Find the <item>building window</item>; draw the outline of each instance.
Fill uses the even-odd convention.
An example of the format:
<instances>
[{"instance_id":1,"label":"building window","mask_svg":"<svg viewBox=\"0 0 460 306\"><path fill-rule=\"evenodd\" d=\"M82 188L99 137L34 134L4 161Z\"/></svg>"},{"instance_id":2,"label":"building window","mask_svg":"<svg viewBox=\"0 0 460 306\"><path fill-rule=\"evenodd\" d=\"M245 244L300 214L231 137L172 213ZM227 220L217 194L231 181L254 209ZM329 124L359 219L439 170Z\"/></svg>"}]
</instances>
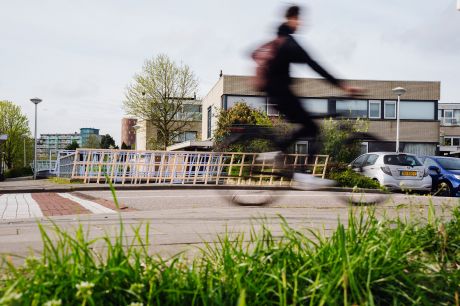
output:
<instances>
[{"instance_id":1,"label":"building window","mask_svg":"<svg viewBox=\"0 0 460 306\"><path fill-rule=\"evenodd\" d=\"M444 144L442 145L449 146L460 146L460 137L455 137L445 136L444 139Z\"/></svg>"},{"instance_id":2,"label":"building window","mask_svg":"<svg viewBox=\"0 0 460 306\"><path fill-rule=\"evenodd\" d=\"M308 154L308 141L297 141L295 144L295 153L298 154Z\"/></svg>"},{"instance_id":3,"label":"building window","mask_svg":"<svg viewBox=\"0 0 460 306\"><path fill-rule=\"evenodd\" d=\"M444 110L443 116L439 116L438 119L440 119L440 121L442 117L442 124L445 125L459 125L460 123L460 110L451 110L445 109L447 110Z\"/></svg>"},{"instance_id":4,"label":"building window","mask_svg":"<svg viewBox=\"0 0 460 306\"><path fill-rule=\"evenodd\" d=\"M430 101L400 101L400 119L413 119L430 120L434 120L435 116L435 103Z\"/></svg>"},{"instance_id":5,"label":"building window","mask_svg":"<svg viewBox=\"0 0 460 306\"><path fill-rule=\"evenodd\" d=\"M279 112L275 106L275 104L267 104L267 115L270 116L279 116Z\"/></svg>"},{"instance_id":6,"label":"building window","mask_svg":"<svg viewBox=\"0 0 460 306\"><path fill-rule=\"evenodd\" d=\"M210 105L207 110L207 137L208 139L211 138L211 134L212 128L211 129L212 117L212 108Z\"/></svg>"},{"instance_id":7,"label":"building window","mask_svg":"<svg viewBox=\"0 0 460 306\"><path fill-rule=\"evenodd\" d=\"M363 154L368 153L368 142L362 142L360 145L360 154Z\"/></svg>"},{"instance_id":8,"label":"building window","mask_svg":"<svg viewBox=\"0 0 460 306\"><path fill-rule=\"evenodd\" d=\"M328 100L326 99L300 99L302 105L304 109L310 113L315 114L327 114L328 112Z\"/></svg>"},{"instance_id":9,"label":"building window","mask_svg":"<svg viewBox=\"0 0 460 306\"><path fill-rule=\"evenodd\" d=\"M357 118L361 117L362 118L366 118L368 114L368 101L366 100L339 100L337 101L336 102L336 112L346 117Z\"/></svg>"},{"instance_id":10,"label":"building window","mask_svg":"<svg viewBox=\"0 0 460 306\"><path fill-rule=\"evenodd\" d=\"M174 138L174 141L177 142L191 141L195 141L197 138L197 132L195 131L188 131L181 133Z\"/></svg>"},{"instance_id":11,"label":"building window","mask_svg":"<svg viewBox=\"0 0 460 306\"><path fill-rule=\"evenodd\" d=\"M452 125L453 117L453 110L444 110L444 120L443 120L445 125Z\"/></svg>"},{"instance_id":12,"label":"building window","mask_svg":"<svg viewBox=\"0 0 460 306\"><path fill-rule=\"evenodd\" d=\"M396 101L384 101L384 118L387 119L396 119Z\"/></svg>"},{"instance_id":13,"label":"building window","mask_svg":"<svg viewBox=\"0 0 460 306\"><path fill-rule=\"evenodd\" d=\"M382 118L381 117L381 102L377 100L370 100L369 103L369 118L378 119Z\"/></svg>"},{"instance_id":14,"label":"building window","mask_svg":"<svg viewBox=\"0 0 460 306\"><path fill-rule=\"evenodd\" d=\"M201 120L201 105L195 104L183 103L180 110L175 115L175 119L177 120L192 121L197 121Z\"/></svg>"},{"instance_id":15,"label":"building window","mask_svg":"<svg viewBox=\"0 0 460 306\"><path fill-rule=\"evenodd\" d=\"M264 113L267 113L267 101L266 97L246 96L227 96L227 109L229 109L235 105L236 103L240 102L244 103L250 107L258 110Z\"/></svg>"}]
</instances>

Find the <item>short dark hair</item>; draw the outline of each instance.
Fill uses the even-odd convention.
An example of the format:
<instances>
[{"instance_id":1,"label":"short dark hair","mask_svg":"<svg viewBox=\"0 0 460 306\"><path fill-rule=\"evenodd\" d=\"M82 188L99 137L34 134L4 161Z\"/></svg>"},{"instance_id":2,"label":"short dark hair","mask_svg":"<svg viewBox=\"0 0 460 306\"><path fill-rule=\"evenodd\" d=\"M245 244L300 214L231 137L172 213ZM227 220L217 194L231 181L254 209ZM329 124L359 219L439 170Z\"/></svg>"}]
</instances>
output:
<instances>
[{"instance_id":1,"label":"short dark hair","mask_svg":"<svg viewBox=\"0 0 460 306\"><path fill-rule=\"evenodd\" d=\"M300 7L296 5L295 6L291 6L286 10L285 17L288 19L294 17L298 17L300 13Z\"/></svg>"}]
</instances>

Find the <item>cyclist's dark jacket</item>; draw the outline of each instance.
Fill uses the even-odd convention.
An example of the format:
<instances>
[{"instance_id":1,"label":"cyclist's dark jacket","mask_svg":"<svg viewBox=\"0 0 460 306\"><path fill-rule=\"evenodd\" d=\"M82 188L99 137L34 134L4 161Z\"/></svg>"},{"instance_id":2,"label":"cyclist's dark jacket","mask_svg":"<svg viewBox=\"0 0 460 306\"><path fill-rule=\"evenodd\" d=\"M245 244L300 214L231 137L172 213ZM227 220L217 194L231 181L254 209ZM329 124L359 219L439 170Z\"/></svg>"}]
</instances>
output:
<instances>
[{"instance_id":1,"label":"cyclist's dark jacket","mask_svg":"<svg viewBox=\"0 0 460 306\"><path fill-rule=\"evenodd\" d=\"M269 65L267 90L268 94L283 91L289 88L291 81L289 68L291 63L306 63L314 70L328 81L336 86L340 86L340 81L335 78L310 57L308 53L302 48L292 36L293 32L286 24L282 24L278 30L278 37L284 37L284 41L280 47L275 57Z\"/></svg>"}]
</instances>

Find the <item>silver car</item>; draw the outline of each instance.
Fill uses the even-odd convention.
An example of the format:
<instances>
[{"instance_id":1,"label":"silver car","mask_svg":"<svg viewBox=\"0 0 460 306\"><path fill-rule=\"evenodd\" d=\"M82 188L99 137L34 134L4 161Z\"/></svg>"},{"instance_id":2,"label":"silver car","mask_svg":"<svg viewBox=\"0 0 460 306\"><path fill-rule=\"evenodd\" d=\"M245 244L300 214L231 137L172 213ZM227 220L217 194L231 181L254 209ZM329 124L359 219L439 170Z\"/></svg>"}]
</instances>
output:
<instances>
[{"instance_id":1,"label":"silver car","mask_svg":"<svg viewBox=\"0 0 460 306\"><path fill-rule=\"evenodd\" d=\"M403 153L385 152L373 152L361 155L352 162L349 167L358 172L377 181L383 186L390 190L408 190L430 192L432 185L432 179L423 165L415 155Z\"/></svg>"}]
</instances>

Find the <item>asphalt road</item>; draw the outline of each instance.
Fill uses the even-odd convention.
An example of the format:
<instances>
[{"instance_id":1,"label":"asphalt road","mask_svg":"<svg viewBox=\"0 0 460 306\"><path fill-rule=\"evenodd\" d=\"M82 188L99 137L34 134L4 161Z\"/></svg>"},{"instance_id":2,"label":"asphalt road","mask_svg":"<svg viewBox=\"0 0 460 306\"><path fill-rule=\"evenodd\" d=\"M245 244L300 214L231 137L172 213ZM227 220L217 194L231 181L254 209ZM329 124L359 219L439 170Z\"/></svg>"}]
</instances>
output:
<instances>
[{"instance_id":1,"label":"asphalt road","mask_svg":"<svg viewBox=\"0 0 460 306\"><path fill-rule=\"evenodd\" d=\"M236 192L232 190L183 190L117 191L118 202L131 209L121 213L128 239L132 239L134 235L133 228L144 224L139 233L146 234L145 226L149 223L150 252L165 256L169 256L181 251L194 252L205 242L215 241L217 236L226 233L249 232L252 227L259 228L262 222L271 228L275 235L282 235L279 216L283 216L290 225L297 229L315 229L327 234L336 228L338 220L346 223L350 210L354 211L375 209L378 216L404 216L418 220L426 218L430 202L440 216L449 217L451 208L457 205L457 199L398 194L394 194L383 203L371 206L353 206L346 202L348 194L333 192L305 191L277 191L272 193L273 203L266 206L244 207L233 205L228 201ZM32 252L40 252L43 244L37 226L37 220L31 218L0 221L0 253L10 253L24 256ZM101 213L95 214L69 215L37 219L52 231L51 220L61 228L71 231L80 225L88 229L90 238L100 237L105 235L114 236L119 228L120 221L118 213ZM75 192L73 195L95 200L112 200L111 193L104 191ZM239 191L240 195L249 193L252 198L258 198L262 194L252 191ZM103 251L104 245L99 242L98 247Z\"/></svg>"}]
</instances>

